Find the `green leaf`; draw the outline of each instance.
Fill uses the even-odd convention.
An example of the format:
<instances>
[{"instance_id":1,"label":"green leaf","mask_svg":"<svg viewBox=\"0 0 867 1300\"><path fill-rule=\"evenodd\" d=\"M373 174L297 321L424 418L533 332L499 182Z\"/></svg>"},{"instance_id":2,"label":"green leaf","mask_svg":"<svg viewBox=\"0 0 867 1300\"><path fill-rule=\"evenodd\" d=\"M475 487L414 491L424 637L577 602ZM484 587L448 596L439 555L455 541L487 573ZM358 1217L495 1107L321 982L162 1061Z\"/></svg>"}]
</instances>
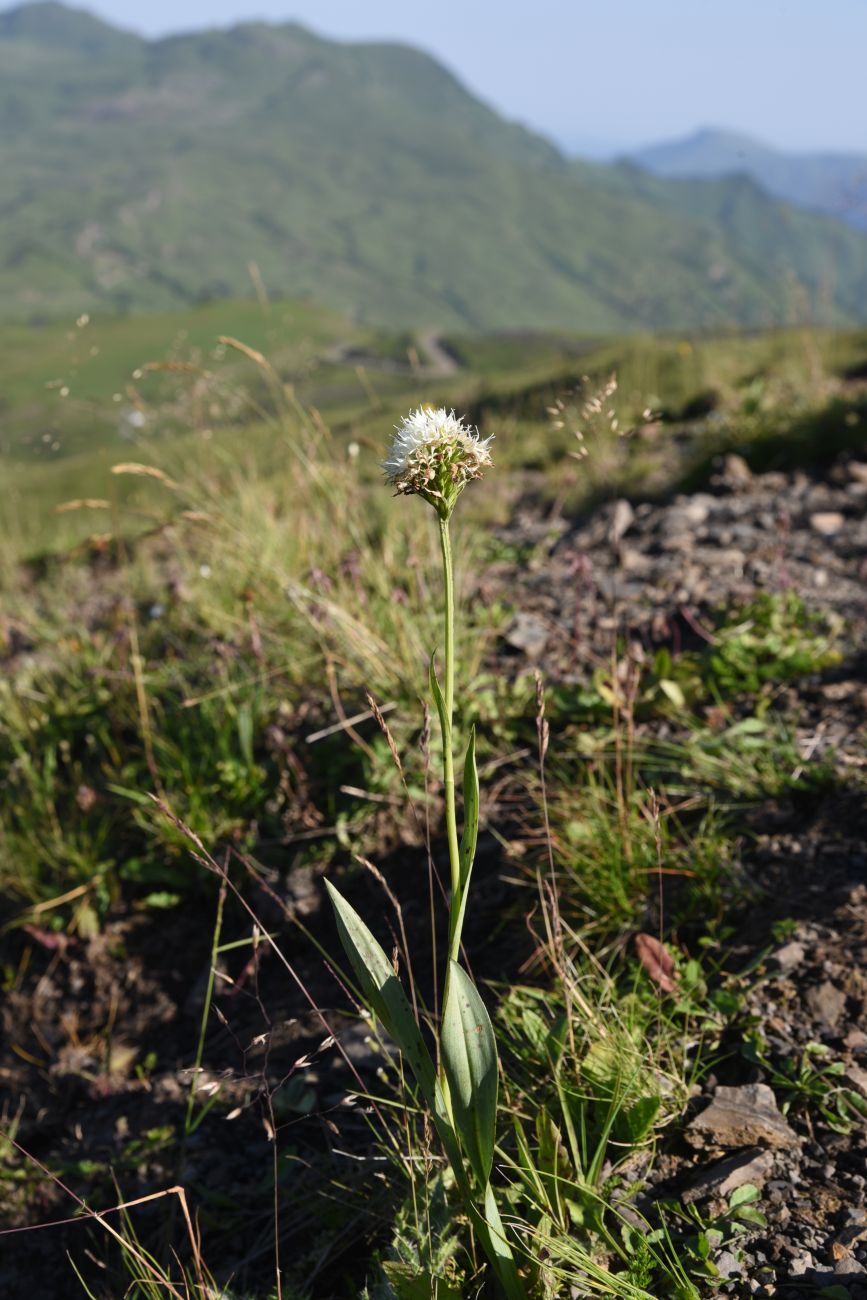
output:
<instances>
[{"instance_id":1,"label":"green leaf","mask_svg":"<svg viewBox=\"0 0 867 1300\"><path fill-rule=\"evenodd\" d=\"M461 1300L461 1292L455 1289L452 1285L428 1272L419 1272L411 1266L398 1261L385 1261L382 1266L385 1275L399 1300Z\"/></svg>"},{"instance_id":2,"label":"green leaf","mask_svg":"<svg viewBox=\"0 0 867 1300\"><path fill-rule=\"evenodd\" d=\"M661 1099L657 1096L647 1096L641 1098L624 1109L619 1117L628 1139L631 1143L636 1145L644 1141L651 1133L661 1106Z\"/></svg>"},{"instance_id":3,"label":"green leaf","mask_svg":"<svg viewBox=\"0 0 867 1300\"><path fill-rule=\"evenodd\" d=\"M341 942L355 972L364 1000L394 1040L406 1060L430 1105L433 1101L435 1073L433 1063L401 983L381 946L355 911L334 886L326 880L326 885L334 910Z\"/></svg>"},{"instance_id":4,"label":"green leaf","mask_svg":"<svg viewBox=\"0 0 867 1300\"><path fill-rule=\"evenodd\" d=\"M513 1255L505 1234L493 1190L489 1181L485 1188L484 1214L488 1230L490 1252L498 1278L508 1300L526 1300L526 1291L519 1277Z\"/></svg>"},{"instance_id":5,"label":"green leaf","mask_svg":"<svg viewBox=\"0 0 867 1300\"><path fill-rule=\"evenodd\" d=\"M430 659L429 670L430 687L435 703L442 731L444 745L451 744L451 723L447 716L445 700L436 675L435 658L435 652L433 652Z\"/></svg>"},{"instance_id":6,"label":"green leaf","mask_svg":"<svg viewBox=\"0 0 867 1300\"><path fill-rule=\"evenodd\" d=\"M686 699L680 686L674 681L670 679L664 678L659 681L659 687L673 705L679 709L684 709L686 706Z\"/></svg>"},{"instance_id":7,"label":"green leaf","mask_svg":"<svg viewBox=\"0 0 867 1300\"><path fill-rule=\"evenodd\" d=\"M436 1130L462 1191L467 1182L458 1140L455 1132L450 1108L446 1098L442 1080L438 1076L435 1080L432 1110Z\"/></svg>"},{"instance_id":8,"label":"green leaf","mask_svg":"<svg viewBox=\"0 0 867 1300\"><path fill-rule=\"evenodd\" d=\"M498 1083L497 1054L493 1028L487 1011L472 980L457 963L452 961L449 965L449 992L443 1015L441 1034L441 1055L449 1090L455 1127L474 1173L482 1186L487 1185L493 1161Z\"/></svg>"},{"instance_id":9,"label":"green leaf","mask_svg":"<svg viewBox=\"0 0 867 1300\"><path fill-rule=\"evenodd\" d=\"M760 1198L760 1194L759 1189L753 1184L749 1183L745 1183L733 1191L729 1199L729 1209L733 1210L739 1206L751 1204Z\"/></svg>"},{"instance_id":10,"label":"green leaf","mask_svg":"<svg viewBox=\"0 0 867 1300\"><path fill-rule=\"evenodd\" d=\"M470 731L470 738L465 757L463 780L464 812L464 824L460 848L461 882L462 898L466 898L466 891L474 860L478 836L480 795L478 774L476 762L475 727Z\"/></svg>"},{"instance_id":11,"label":"green leaf","mask_svg":"<svg viewBox=\"0 0 867 1300\"><path fill-rule=\"evenodd\" d=\"M156 909L169 909L178 905L181 901L181 895L165 891L158 891L148 894L141 902L141 906Z\"/></svg>"},{"instance_id":12,"label":"green leaf","mask_svg":"<svg viewBox=\"0 0 867 1300\"><path fill-rule=\"evenodd\" d=\"M761 1211L752 1206L744 1206L738 1209L735 1216L737 1220L754 1224L760 1227L767 1227L767 1218Z\"/></svg>"},{"instance_id":13,"label":"green leaf","mask_svg":"<svg viewBox=\"0 0 867 1300\"><path fill-rule=\"evenodd\" d=\"M468 899L468 888L476 850L479 822L479 784L475 753L475 728L473 727L465 758L463 778L464 812L464 824L459 853L460 863L460 887L459 904L451 918L449 939L451 947L455 934L461 935Z\"/></svg>"}]
</instances>

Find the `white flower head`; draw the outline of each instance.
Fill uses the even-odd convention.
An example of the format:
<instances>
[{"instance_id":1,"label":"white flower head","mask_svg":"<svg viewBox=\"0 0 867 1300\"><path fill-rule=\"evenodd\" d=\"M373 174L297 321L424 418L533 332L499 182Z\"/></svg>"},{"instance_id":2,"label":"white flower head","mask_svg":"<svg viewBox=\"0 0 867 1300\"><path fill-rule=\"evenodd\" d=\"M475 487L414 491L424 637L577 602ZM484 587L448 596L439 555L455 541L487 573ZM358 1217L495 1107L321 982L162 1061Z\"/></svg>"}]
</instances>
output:
<instances>
[{"instance_id":1,"label":"white flower head","mask_svg":"<svg viewBox=\"0 0 867 1300\"><path fill-rule=\"evenodd\" d=\"M452 412L441 408L419 407L404 418L398 426L383 468L388 482L395 487L398 494L418 494L431 503L443 519L448 519L461 492L468 482L481 477L484 470L492 464L488 446L494 435L483 439Z\"/></svg>"}]
</instances>

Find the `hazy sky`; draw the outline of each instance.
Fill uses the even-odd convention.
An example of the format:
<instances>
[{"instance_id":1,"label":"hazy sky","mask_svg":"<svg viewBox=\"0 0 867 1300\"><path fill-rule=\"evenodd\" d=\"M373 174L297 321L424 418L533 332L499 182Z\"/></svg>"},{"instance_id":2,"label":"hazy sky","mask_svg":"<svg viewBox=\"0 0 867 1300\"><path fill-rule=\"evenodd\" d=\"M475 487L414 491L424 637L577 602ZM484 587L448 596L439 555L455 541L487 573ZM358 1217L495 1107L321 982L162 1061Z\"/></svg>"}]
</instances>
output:
<instances>
[{"instance_id":1,"label":"hazy sky","mask_svg":"<svg viewBox=\"0 0 867 1300\"><path fill-rule=\"evenodd\" d=\"M223 26L257 17L301 21L322 34L347 39L398 39L418 45L443 60L473 91L506 114L586 151L602 152L680 135L703 125L724 126L753 133L780 147L867 150L867 0L421 0L167 0L76 0L79 4L118 24L152 35L211 25Z\"/></svg>"}]
</instances>

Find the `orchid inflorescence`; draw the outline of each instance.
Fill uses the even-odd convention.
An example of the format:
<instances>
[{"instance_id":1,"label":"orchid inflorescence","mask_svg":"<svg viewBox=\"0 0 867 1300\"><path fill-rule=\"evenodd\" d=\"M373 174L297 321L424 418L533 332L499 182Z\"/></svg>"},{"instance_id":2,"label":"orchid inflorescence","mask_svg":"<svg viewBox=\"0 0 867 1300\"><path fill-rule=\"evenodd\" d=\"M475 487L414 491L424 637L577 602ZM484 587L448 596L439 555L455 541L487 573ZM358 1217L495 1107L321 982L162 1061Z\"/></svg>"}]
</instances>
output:
<instances>
[{"instance_id":1,"label":"orchid inflorescence","mask_svg":"<svg viewBox=\"0 0 867 1300\"><path fill-rule=\"evenodd\" d=\"M492 464L488 447L493 437L482 438L451 411L422 406L411 412L398 425L386 460L383 465L387 481L394 486L398 494L417 494L429 501L443 518L450 516L459 495L467 483L481 477L484 470Z\"/></svg>"}]
</instances>

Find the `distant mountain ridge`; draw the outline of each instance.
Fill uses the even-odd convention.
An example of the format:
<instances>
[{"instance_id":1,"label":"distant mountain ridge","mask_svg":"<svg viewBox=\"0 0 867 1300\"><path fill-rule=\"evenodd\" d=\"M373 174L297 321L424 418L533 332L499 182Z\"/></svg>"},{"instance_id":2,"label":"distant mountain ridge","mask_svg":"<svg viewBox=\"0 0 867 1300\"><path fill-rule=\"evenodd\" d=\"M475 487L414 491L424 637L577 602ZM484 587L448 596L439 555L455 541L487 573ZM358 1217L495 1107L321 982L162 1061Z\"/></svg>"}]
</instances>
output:
<instances>
[{"instance_id":1,"label":"distant mountain ridge","mask_svg":"<svg viewBox=\"0 0 867 1300\"><path fill-rule=\"evenodd\" d=\"M0 317L31 321L95 310L146 310L249 293L252 262L273 295L304 296L351 317L385 325L601 331L762 326L802 319L806 301L816 319L846 324L867 314L867 236L840 223L787 206L746 179L690 181L661 179L632 164L600 165L568 160L545 139L496 115L435 60L407 46L331 42L295 24L251 23L148 41L57 3L37 3L0 13Z\"/></svg>"},{"instance_id":2,"label":"distant mountain ridge","mask_svg":"<svg viewBox=\"0 0 867 1300\"><path fill-rule=\"evenodd\" d=\"M628 154L630 160L660 176L671 178L717 178L741 173L749 176L770 193L802 207L837 217L859 228L867 229L867 154L833 153L791 153L775 149L747 135L715 128L704 128L687 137L651 146Z\"/></svg>"}]
</instances>

